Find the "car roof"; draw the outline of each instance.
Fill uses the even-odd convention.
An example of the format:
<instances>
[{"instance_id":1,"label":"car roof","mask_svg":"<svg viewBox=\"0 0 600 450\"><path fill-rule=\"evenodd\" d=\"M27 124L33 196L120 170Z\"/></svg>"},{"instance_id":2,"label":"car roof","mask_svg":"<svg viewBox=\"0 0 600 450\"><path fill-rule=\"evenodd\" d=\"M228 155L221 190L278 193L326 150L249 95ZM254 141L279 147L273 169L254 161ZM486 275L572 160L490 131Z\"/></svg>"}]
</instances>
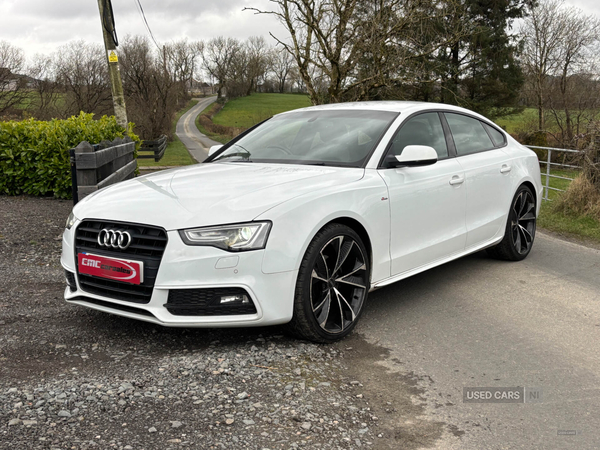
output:
<instances>
[{"instance_id":1,"label":"car roof","mask_svg":"<svg viewBox=\"0 0 600 450\"><path fill-rule=\"evenodd\" d=\"M429 110L445 110L461 112L484 119L489 122L490 120L473 111L460 107L454 105L428 102L400 101L366 101L362 102L353 102L328 104L313 106L292 110L278 114L283 115L300 111L352 110L363 110L386 111L395 112L403 114L411 114L415 112Z\"/></svg>"}]
</instances>

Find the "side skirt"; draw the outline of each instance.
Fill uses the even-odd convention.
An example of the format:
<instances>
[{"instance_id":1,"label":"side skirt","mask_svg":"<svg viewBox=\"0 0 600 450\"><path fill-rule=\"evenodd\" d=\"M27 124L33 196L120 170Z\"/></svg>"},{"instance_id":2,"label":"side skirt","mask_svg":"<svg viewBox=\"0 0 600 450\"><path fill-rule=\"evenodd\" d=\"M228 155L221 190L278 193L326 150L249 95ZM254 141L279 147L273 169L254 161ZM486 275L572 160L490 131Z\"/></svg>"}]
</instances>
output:
<instances>
[{"instance_id":1,"label":"side skirt","mask_svg":"<svg viewBox=\"0 0 600 450\"><path fill-rule=\"evenodd\" d=\"M425 271L427 270L476 252L495 245L502 241L503 235L499 237L495 237L491 240L468 248L461 252L456 253L428 264L409 270L397 275L372 283L370 291L372 291Z\"/></svg>"}]
</instances>

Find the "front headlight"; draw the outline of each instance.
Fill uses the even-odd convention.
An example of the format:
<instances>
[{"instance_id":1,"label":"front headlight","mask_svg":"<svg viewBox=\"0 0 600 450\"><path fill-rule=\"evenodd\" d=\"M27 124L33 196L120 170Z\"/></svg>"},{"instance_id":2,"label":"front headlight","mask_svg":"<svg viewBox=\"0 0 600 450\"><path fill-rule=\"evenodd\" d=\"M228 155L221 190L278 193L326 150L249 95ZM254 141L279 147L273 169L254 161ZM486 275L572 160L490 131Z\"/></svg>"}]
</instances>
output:
<instances>
[{"instance_id":1,"label":"front headlight","mask_svg":"<svg viewBox=\"0 0 600 450\"><path fill-rule=\"evenodd\" d=\"M77 218L73 213L74 212L71 212L67 219L66 224L65 226L67 230L71 229L71 228L78 219Z\"/></svg>"},{"instance_id":2,"label":"front headlight","mask_svg":"<svg viewBox=\"0 0 600 450\"><path fill-rule=\"evenodd\" d=\"M182 239L187 245L210 246L217 247L229 251L241 251L261 249L265 248L272 222L250 222L248 223L211 227L180 230L179 233Z\"/></svg>"}]
</instances>

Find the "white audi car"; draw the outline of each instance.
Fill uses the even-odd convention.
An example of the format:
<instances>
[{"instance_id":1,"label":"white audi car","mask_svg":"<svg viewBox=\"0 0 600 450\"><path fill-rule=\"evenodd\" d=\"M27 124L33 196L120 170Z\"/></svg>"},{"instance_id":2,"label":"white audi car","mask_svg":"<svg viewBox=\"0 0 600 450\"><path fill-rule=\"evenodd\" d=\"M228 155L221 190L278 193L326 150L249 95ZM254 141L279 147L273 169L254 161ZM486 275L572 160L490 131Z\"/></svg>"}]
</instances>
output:
<instances>
[{"instance_id":1,"label":"white audi car","mask_svg":"<svg viewBox=\"0 0 600 450\"><path fill-rule=\"evenodd\" d=\"M63 236L62 262L68 283L64 298L71 303L131 318L174 327L238 327L283 324L296 336L319 342L329 342L347 335L357 323L370 291L487 247L491 255L508 260L522 260L532 249L542 194L538 157L484 117L465 109L441 104L402 102L365 102L311 107L279 114L249 130L220 148L212 147L210 157L201 164L140 177L97 191L74 206Z\"/></svg>"}]
</instances>

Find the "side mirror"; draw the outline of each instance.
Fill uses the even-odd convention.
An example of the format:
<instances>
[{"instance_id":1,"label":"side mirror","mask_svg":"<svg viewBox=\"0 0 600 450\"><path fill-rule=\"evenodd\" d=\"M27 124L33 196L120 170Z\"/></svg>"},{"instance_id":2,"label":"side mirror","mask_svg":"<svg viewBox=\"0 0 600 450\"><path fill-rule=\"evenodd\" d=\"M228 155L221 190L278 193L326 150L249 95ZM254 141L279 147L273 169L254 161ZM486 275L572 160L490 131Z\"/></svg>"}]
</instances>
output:
<instances>
[{"instance_id":1,"label":"side mirror","mask_svg":"<svg viewBox=\"0 0 600 450\"><path fill-rule=\"evenodd\" d=\"M210 156L214 154L216 152L221 148L224 146L222 145L215 145L209 148L208 156Z\"/></svg>"},{"instance_id":2,"label":"side mirror","mask_svg":"<svg viewBox=\"0 0 600 450\"><path fill-rule=\"evenodd\" d=\"M404 148L401 154L397 156L389 155L386 158L386 163L387 167L418 166L432 165L437 162L438 156L436 151L432 147L419 145L409 145Z\"/></svg>"}]
</instances>

